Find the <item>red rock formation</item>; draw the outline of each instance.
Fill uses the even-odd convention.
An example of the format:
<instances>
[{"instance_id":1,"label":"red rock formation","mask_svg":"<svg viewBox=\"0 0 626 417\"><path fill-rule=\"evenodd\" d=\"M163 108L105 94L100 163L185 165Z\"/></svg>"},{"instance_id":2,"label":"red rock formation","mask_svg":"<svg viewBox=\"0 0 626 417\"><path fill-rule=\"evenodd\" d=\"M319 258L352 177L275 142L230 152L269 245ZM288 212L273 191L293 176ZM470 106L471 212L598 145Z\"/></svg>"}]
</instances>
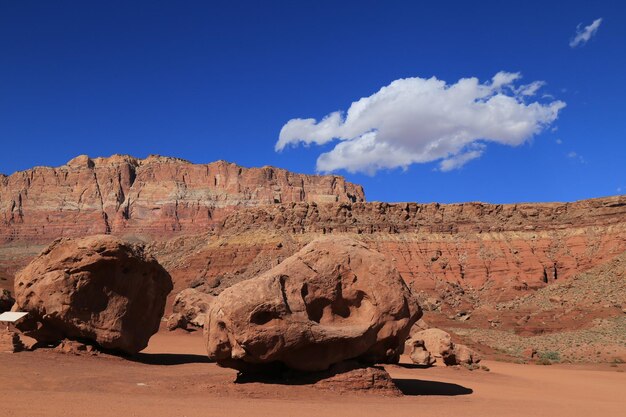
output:
<instances>
[{"instance_id":1,"label":"red rock formation","mask_svg":"<svg viewBox=\"0 0 626 417\"><path fill-rule=\"evenodd\" d=\"M135 353L145 348L151 336L158 331L168 295L172 288L171 276L155 259L144 253L143 245L126 243L113 236L101 235L78 239L59 239L54 242L17 275L15 282L15 310L29 313L15 325L27 335L43 343L55 343L65 338L73 340L89 340L104 348L129 353Z\"/></svg>"},{"instance_id":2,"label":"red rock formation","mask_svg":"<svg viewBox=\"0 0 626 417\"><path fill-rule=\"evenodd\" d=\"M322 371L341 361L355 359L368 364L397 362L411 327L423 314L407 287L389 261L381 254L368 248L360 242L344 237L327 238L314 241L276 267L259 276L228 288L212 301L205 323L205 338L209 357L221 365L238 369L243 372L275 370L277 364L299 371Z\"/></svg>"},{"instance_id":3,"label":"red rock formation","mask_svg":"<svg viewBox=\"0 0 626 417\"><path fill-rule=\"evenodd\" d=\"M178 239L154 246L155 253L173 275L179 291L196 278L221 277L222 288L240 280L247 279L274 266L312 240L323 234L347 234L390 256L404 279L420 296L421 302L433 296L432 309L442 307L461 309L474 307L482 300L508 300L558 281L566 280L575 274L606 262L626 250L626 195L571 203L500 205L473 203L444 205L408 203L400 204L369 203L335 204L298 203L241 209L228 216L212 234Z\"/></svg>"},{"instance_id":4,"label":"red rock formation","mask_svg":"<svg viewBox=\"0 0 626 417\"><path fill-rule=\"evenodd\" d=\"M0 177L0 242L19 241L48 242L60 236L68 237L102 233L137 234L161 238L180 232L199 232L208 229L236 207L241 207L292 202L347 202L364 200L362 187L347 182L340 176L316 176L297 174L281 169L269 167L247 169L221 160L210 164L193 164L180 159L156 156L140 159L122 155L91 159L83 154L58 168L40 167Z\"/></svg>"}]
</instances>

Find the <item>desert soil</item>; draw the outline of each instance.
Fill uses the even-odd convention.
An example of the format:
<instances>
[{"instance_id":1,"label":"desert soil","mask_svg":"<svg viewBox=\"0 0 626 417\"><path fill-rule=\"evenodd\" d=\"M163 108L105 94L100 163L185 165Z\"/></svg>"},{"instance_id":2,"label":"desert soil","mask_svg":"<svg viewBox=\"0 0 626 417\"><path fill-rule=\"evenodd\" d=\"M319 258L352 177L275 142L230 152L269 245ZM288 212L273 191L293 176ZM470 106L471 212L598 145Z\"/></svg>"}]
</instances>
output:
<instances>
[{"instance_id":1,"label":"desert soil","mask_svg":"<svg viewBox=\"0 0 626 417\"><path fill-rule=\"evenodd\" d=\"M626 365L525 365L491 361L485 363L491 371L448 368L419 369L410 365L406 357L399 364L385 367L405 395L401 397L386 397L374 394L341 393L325 391L310 386L252 383L234 384L236 372L207 362L201 332L188 334L182 331L170 333L162 331L151 339L149 347L132 360L101 354L97 356L78 356L45 349L15 354L0 353L0 416L150 416L294 416L417 416L526 416L586 416L626 416Z\"/></svg>"}]
</instances>

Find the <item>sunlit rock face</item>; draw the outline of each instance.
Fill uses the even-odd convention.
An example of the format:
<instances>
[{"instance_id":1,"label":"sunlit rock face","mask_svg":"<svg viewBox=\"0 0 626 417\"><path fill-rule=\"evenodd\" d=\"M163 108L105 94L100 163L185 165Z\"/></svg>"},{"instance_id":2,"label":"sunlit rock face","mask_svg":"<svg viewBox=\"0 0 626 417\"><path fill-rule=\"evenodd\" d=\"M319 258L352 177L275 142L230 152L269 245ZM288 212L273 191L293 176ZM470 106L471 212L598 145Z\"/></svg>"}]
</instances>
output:
<instances>
[{"instance_id":1,"label":"sunlit rock face","mask_svg":"<svg viewBox=\"0 0 626 417\"><path fill-rule=\"evenodd\" d=\"M345 181L343 177L332 175L304 175L273 167L247 168L223 161L206 164L195 164L176 158L157 156L140 159L125 155L116 155L106 158L91 158L82 154L60 167L37 167L7 176L0 175L0 242L19 241L47 243L59 237L83 236L100 233L126 234L133 233L154 237L168 236L179 232L190 233L206 231L219 222L236 208L295 202L350 202L365 201L362 187Z\"/></svg>"},{"instance_id":2,"label":"sunlit rock face","mask_svg":"<svg viewBox=\"0 0 626 417\"><path fill-rule=\"evenodd\" d=\"M167 296L173 287L170 275L155 259L144 253L142 245L128 243L108 235L98 235L79 239L60 239L54 242L16 276L15 285L16 310L28 312L28 316L17 324L20 330L41 342L55 343L65 339L91 341L106 349L135 353L145 348L151 336L158 331L165 307Z\"/></svg>"},{"instance_id":3,"label":"sunlit rock face","mask_svg":"<svg viewBox=\"0 0 626 417\"><path fill-rule=\"evenodd\" d=\"M280 365L300 371L321 371L336 363L349 359L357 359L366 363L388 363L397 361L411 326L421 315L421 311L401 277L392 265L383 255L352 239L341 237L315 240L274 268L257 277L237 284L223 291L211 304L205 327L208 356L221 365L247 371L264 370Z\"/></svg>"}]
</instances>

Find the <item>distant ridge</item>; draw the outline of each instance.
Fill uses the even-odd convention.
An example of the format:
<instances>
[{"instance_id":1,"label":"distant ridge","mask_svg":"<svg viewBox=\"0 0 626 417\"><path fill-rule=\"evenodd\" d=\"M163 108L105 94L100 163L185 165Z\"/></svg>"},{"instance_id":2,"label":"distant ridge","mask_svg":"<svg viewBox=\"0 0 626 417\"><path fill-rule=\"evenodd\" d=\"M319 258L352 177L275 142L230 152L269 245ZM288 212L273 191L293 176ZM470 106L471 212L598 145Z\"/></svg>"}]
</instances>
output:
<instances>
[{"instance_id":1,"label":"distant ridge","mask_svg":"<svg viewBox=\"0 0 626 417\"><path fill-rule=\"evenodd\" d=\"M222 160L207 164L194 164L183 159L154 155L141 159L126 155L115 155L104 158L92 158L81 154L59 167L37 167L0 178L0 241L36 241L45 242L61 236L76 236L98 233L134 233L163 236L178 232L196 232L208 229L236 207L254 206L294 202L361 202L365 200L362 187L345 181L344 177L333 175L313 175L297 174L275 167L245 168Z\"/></svg>"}]
</instances>

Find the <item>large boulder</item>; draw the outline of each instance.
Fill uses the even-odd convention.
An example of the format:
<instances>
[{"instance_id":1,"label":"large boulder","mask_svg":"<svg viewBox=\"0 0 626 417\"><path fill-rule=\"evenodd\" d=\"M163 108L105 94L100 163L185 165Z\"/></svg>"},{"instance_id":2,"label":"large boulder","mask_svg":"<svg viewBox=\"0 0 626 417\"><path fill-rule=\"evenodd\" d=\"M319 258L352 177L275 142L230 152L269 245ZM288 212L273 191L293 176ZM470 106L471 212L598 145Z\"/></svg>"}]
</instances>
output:
<instances>
[{"instance_id":1,"label":"large boulder","mask_svg":"<svg viewBox=\"0 0 626 417\"><path fill-rule=\"evenodd\" d=\"M144 253L142 245L128 243L106 234L77 239L59 239L54 242L16 275L15 286L16 310L29 312L27 317L16 326L26 334L44 343L55 343L65 339L93 341L103 348L130 353L135 353L145 348L150 337L157 332L165 308L166 298L173 286L170 275L154 258Z\"/></svg>"},{"instance_id":2,"label":"large boulder","mask_svg":"<svg viewBox=\"0 0 626 417\"><path fill-rule=\"evenodd\" d=\"M168 321L168 329L173 330L177 328L185 328L189 325L197 327L204 327L206 315L212 302L215 297L213 295L205 293L194 288L187 288L178 293L174 301L173 308L173 312Z\"/></svg>"},{"instance_id":3,"label":"large boulder","mask_svg":"<svg viewBox=\"0 0 626 417\"><path fill-rule=\"evenodd\" d=\"M323 238L312 242L277 266L255 278L235 284L216 297L210 307L205 328L208 356L222 365L245 371L261 371L282 366L301 371L322 371L339 362L349 359L356 359L363 363L392 363L398 361L404 342L413 323L421 317L421 310L397 271L383 255L352 239L343 238Z\"/></svg>"}]
</instances>

